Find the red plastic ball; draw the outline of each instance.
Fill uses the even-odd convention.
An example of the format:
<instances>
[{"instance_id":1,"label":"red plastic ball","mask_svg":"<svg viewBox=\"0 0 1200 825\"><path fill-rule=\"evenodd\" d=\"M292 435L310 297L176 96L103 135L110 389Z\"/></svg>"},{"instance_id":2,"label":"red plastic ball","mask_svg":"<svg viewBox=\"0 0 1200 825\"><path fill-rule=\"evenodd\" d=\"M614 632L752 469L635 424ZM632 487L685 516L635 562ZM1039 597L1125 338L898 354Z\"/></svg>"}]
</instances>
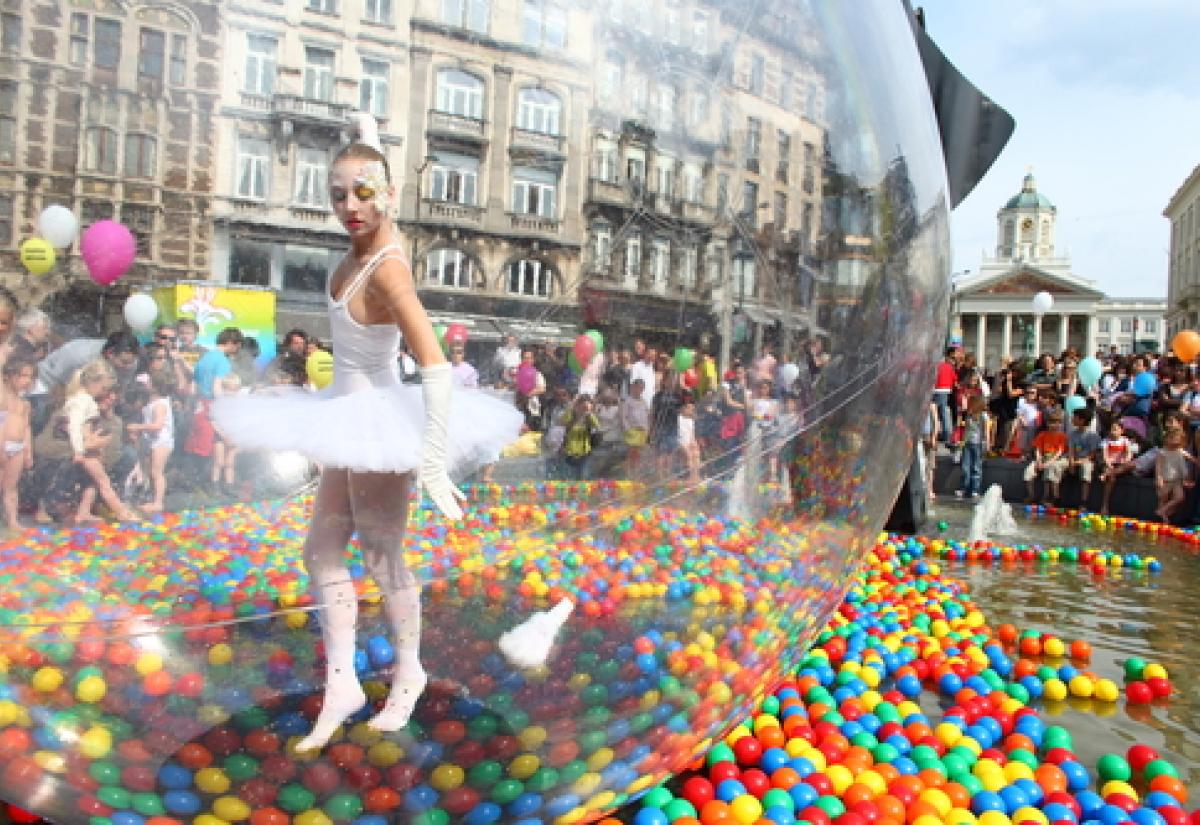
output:
<instances>
[{"instance_id":1,"label":"red plastic ball","mask_svg":"<svg viewBox=\"0 0 1200 825\"><path fill-rule=\"evenodd\" d=\"M1172 692L1172 685L1168 679L1157 677L1153 677L1145 680L1148 687L1149 687L1155 698L1166 698L1170 696Z\"/></svg>"},{"instance_id":2,"label":"red plastic ball","mask_svg":"<svg viewBox=\"0 0 1200 825\"><path fill-rule=\"evenodd\" d=\"M1151 761L1161 758L1159 754L1153 747L1143 744L1135 744L1128 749L1126 758L1133 771L1140 773Z\"/></svg>"},{"instance_id":3,"label":"red plastic ball","mask_svg":"<svg viewBox=\"0 0 1200 825\"><path fill-rule=\"evenodd\" d=\"M742 772L741 781L747 792L760 799L771 787L771 782L767 775L757 768L751 768Z\"/></svg>"},{"instance_id":4,"label":"red plastic ball","mask_svg":"<svg viewBox=\"0 0 1200 825\"><path fill-rule=\"evenodd\" d=\"M681 797L687 800L698 811L708 802L715 798L715 790L713 784L708 780L699 776L694 776L685 781L681 789Z\"/></svg>"},{"instance_id":5,"label":"red plastic ball","mask_svg":"<svg viewBox=\"0 0 1200 825\"><path fill-rule=\"evenodd\" d=\"M1154 696L1152 689L1145 682L1139 681L1135 681L1129 683L1126 687L1126 695L1127 701L1131 704L1148 704L1153 700Z\"/></svg>"}]
</instances>

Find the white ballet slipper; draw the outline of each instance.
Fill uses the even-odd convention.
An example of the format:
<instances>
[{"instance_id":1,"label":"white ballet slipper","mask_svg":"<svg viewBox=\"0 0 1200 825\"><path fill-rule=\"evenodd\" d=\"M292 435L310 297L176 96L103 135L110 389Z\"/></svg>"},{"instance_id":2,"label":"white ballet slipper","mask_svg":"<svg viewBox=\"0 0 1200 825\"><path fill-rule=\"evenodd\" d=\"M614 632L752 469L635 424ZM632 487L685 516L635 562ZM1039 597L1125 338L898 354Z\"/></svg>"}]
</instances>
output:
<instances>
[{"instance_id":1,"label":"white ballet slipper","mask_svg":"<svg viewBox=\"0 0 1200 825\"><path fill-rule=\"evenodd\" d=\"M519 668L528 669L543 666L546 662L558 633L573 611L576 603L565 597L550 610L535 613L519 625L504 633L500 638L498 644L500 650L509 662Z\"/></svg>"}]
</instances>

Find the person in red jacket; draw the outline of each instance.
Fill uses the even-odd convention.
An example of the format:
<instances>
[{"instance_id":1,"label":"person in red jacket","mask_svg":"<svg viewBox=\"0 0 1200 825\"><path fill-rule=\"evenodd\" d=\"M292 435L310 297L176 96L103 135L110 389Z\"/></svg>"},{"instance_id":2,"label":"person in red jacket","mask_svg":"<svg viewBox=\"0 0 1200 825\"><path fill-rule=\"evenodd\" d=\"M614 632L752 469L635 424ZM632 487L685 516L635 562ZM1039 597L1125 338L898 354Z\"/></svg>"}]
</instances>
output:
<instances>
[{"instance_id":1,"label":"person in red jacket","mask_svg":"<svg viewBox=\"0 0 1200 825\"><path fill-rule=\"evenodd\" d=\"M935 386L933 392L933 401L938 411L940 419L940 429L939 433L942 440L952 445L954 426L952 411L952 397L957 384L958 351L955 347L946 348L944 360L937 365Z\"/></svg>"}]
</instances>

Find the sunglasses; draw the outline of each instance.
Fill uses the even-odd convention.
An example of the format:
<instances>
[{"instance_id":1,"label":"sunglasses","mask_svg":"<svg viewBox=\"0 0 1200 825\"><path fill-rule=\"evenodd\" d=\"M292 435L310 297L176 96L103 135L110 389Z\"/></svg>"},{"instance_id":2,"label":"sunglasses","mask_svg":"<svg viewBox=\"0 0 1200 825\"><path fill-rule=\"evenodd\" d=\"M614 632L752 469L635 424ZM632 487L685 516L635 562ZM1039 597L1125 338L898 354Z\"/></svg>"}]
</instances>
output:
<instances>
[{"instance_id":1,"label":"sunglasses","mask_svg":"<svg viewBox=\"0 0 1200 825\"><path fill-rule=\"evenodd\" d=\"M173 335L166 335L160 334L156 336L157 340L171 342L176 341L177 337Z\"/></svg>"}]
</instances>

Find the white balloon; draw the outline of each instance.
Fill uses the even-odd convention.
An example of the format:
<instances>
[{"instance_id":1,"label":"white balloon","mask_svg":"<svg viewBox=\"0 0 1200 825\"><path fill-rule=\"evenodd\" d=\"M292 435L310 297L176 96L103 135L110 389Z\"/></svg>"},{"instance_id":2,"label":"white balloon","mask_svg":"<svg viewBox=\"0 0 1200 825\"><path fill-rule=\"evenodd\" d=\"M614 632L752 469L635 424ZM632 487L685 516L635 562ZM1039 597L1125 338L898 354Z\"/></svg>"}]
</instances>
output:
<instances>
[{"instance_id":1,"label":"white balloon","mask_svg":"<svg viewBox=\"0 0 1200 825\"><path fill-rule=\"evenodd\" d=\"M1040 291L1034 295L1032 301L1033 309L1036 314L1046 314L1053 306L1054 300L1052 295L1045 291Z\"/></svg>"},{"instance_id":2,"label":"white balloon","mask_svg":"<svg viewBox=\"0 0 1200 825\"><path fill-rule=\"evenodd\" d=\"M126 321L131 328L139 331L148 329L154 323L158 316L158 306L152 297L143 293L137 293L130 296L126 301L123 308L123 314Z\"/></svg>"},{"instance_id":3,"label":"white balloon","mask_svg":"<svg viewBox=\"0 0 1200 825\"><path fill-rule=\"evenodd\" d=\"M780 369L780 377L785 387L789 387L798 379L800 372L799 367L794 363L789 362L783 365Z\"/></svg>"},{"instance_id":4,"label":"white balloon","mask_svg":"<svg viewBox=\"0 0 1200 825\"><path fill-rule=\"evenodd\" d=\"M78 222L71 210L61 205L55 204L45 208L39 216L38 225L40 235L48 241L55 247L62 248L71 245L76 239L79 227Z\"/></svg>"}]
</instances>

